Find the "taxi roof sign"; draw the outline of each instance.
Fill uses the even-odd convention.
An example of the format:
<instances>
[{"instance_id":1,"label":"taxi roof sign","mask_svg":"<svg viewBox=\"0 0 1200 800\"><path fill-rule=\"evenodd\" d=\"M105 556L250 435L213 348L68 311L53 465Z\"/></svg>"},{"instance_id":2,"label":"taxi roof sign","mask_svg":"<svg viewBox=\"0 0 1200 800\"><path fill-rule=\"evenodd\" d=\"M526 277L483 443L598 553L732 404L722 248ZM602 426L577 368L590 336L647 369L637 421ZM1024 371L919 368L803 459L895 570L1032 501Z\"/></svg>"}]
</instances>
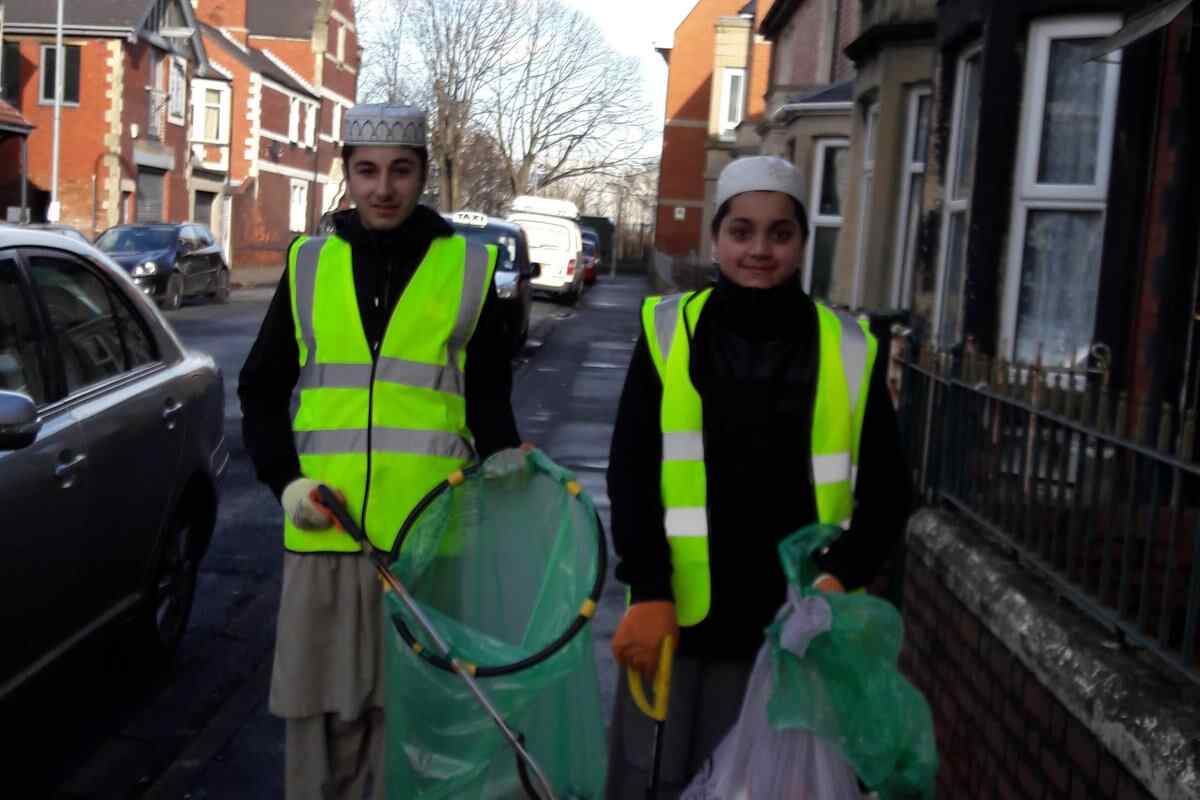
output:
<instances>
[{"instance_id":1,"label":"taxi roof sign","mask_svg":"<svg viewBox=\"0 0 1200 800\"><path fill-rule=\"evenodd\" d=\"M452 222L467 226L482 228L486 227L489 219L487 215L482 213L476 212L461 211L453 213L451 217Z\"/></svg>"}]
</instances>

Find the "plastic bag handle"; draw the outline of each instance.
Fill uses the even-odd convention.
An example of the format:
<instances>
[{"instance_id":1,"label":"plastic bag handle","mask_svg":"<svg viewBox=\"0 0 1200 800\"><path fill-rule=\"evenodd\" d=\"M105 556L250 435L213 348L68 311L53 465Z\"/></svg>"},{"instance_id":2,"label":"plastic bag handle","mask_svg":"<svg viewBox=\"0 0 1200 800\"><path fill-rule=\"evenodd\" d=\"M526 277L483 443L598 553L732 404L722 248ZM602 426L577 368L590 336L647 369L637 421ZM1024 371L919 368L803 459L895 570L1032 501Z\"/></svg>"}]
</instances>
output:
<instances>
[{"instance_id":1,"label":"plastic bag handle","mask_svg":"<svg viewBox=\"0 0 1200 800\"><path fill-rule=\"evenodd\" d=\"M645 715L658 722L663 722L667 719L673 661L674 643L672 637L666 636L662 643L658 667L653 684L654 701L653 705L647 700L640 673L632 667L627 668L628 683L631 695L636 705Z\"/></svg>"}]
</instances>

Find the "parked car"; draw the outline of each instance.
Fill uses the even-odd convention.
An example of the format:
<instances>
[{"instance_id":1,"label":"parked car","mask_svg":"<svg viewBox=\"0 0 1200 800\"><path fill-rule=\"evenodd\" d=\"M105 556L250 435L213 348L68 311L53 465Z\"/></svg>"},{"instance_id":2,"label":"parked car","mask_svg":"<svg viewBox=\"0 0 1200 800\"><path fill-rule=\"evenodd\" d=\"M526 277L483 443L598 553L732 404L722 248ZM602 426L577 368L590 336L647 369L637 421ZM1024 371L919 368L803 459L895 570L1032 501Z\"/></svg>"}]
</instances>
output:
<instances>
[{"instance_id":1,"label":"parked car","mask_svg":"<svg viewBox=\"0 0 1200 800\"><path fill-rule=\"evenodd\" d=\"M0 657L0 700L112 621L130 622L148 657L163 664L175 650L186 629L196 587L198 567L211 538L217 513L218 483L230 456L224 436L223 375L211 356L187 351L162 317L120 266L93 248L57 234L0 227L0 491L5 499L8 554L0 563L0 600L8 621Z\"/></svg>"},{"instance_id":2,"label":"parked car","mask_svg":"<svg viewBox=\"0 0 1200 800\"><path fill-rule=\"evenodd\" d=\"M583 292L583 245L576 204L570 202L529 196L519 196L514 198L508 220L517 224L523 229L528 240L532 260L541 265L540 276L532 281L534 291L576 302Z\"/></svg>"},{"instance_id":3,"label":"parked car","mask_svg":"<svg viewBox=\"0 0 1200 800\"><path fill-rule=\"evenodd\" d=\"M600 242L599 235L593 228L581 226L581 235L583 243L584 275L584 282L588 287L596 282L601 266L600 255Z\"/></svg>"},{"instance_id":4,"label":"parked car","mask_svg":"<svg viewBox=\"0 0 1200 800\"><path fill-rule=\"evenodd\" d=\"M230 273L219 245L206 227L197 223L145 224L122 225L109 229L97 239L96 246L129 272L143 293L157 300L164 309L177 310L185 298L202 295L221 303L228 301L230 290Z\"/></svg>"},{"instance_id":5,"label":"parked car","mask_svg":"<svg viewBox=\"0 0 1200 800\"><path fill-rule=\"evenodd\" d=\"M459 212L449 217L455 229L469 241L496 246L498 251L494 280L497 295L509 319L509 326L513 334L513 354L523 347L528 337L532 300L531 281L540 275L541 266L531 262L526 236L518 225L482 214L471 212Z\"/></svg>"},{"instance_id":6,"label":"parked car","mask_svg":"<svg viewBox=\"0 0 1200 800\"><path fill-rule=\"evenodd\" d=\"M61 234L69 237L78 242L85 244L91 244L90 240L87 236L77 229L69 225L58 223L31 223L21 226L28 230L38 230Z\"/></svg>"}]
</instances>

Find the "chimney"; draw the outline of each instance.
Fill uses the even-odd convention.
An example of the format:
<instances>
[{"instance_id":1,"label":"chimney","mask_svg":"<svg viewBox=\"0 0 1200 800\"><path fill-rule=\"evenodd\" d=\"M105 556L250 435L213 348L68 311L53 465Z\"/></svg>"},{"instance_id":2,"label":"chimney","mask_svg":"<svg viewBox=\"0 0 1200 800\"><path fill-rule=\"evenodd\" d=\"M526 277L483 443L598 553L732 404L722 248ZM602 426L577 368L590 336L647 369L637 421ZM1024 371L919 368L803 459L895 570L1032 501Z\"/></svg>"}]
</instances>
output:
<instances>
[{"instance_id":1,"label":"chimney","mask_svg":"<svg viewBox=\"0 0 1200 800\"><path fill-rule=\"evenodd\" d=\"M197 19L214 27L221 28L241 44L245 45L248 37L247 20L247 8L249 0L199 0L194 5Z\"/></svg>"}]
</instances>

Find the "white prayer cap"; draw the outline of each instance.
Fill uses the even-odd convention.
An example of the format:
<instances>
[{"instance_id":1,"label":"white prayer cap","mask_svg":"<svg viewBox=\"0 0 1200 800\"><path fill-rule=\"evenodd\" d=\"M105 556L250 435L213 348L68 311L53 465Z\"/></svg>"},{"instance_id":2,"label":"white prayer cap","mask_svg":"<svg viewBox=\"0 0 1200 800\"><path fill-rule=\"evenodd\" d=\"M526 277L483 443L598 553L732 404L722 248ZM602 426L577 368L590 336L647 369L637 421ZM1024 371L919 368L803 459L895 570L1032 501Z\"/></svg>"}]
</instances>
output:
<instances>
[{"instance_id":1,"label":"white prayer cap","mask_svg":"<svg viewBox=\"0 0 1200 800\"><path fill-rule=\"evenodd\" d=\"M800 172L791 162L776 156L756 156L736 159L724 168L718 179L714 208L719 209L734 196L750 191L771 191L784 193L792 197L803 207L805 203L803 179Z\"/></svg>"},{"instance_id":2,"label":"white prayer cap","mask_svg":"<svg viewBox=\"0 0 1200 800\"><path fill-rule=\"evenodd\" d=\"M426 112L416 106L393 104L359 104L344 114L342 136L343 144L355 146L398 146L416 148L427 148L426 127Z\"/></svg>"}]
</instances>

